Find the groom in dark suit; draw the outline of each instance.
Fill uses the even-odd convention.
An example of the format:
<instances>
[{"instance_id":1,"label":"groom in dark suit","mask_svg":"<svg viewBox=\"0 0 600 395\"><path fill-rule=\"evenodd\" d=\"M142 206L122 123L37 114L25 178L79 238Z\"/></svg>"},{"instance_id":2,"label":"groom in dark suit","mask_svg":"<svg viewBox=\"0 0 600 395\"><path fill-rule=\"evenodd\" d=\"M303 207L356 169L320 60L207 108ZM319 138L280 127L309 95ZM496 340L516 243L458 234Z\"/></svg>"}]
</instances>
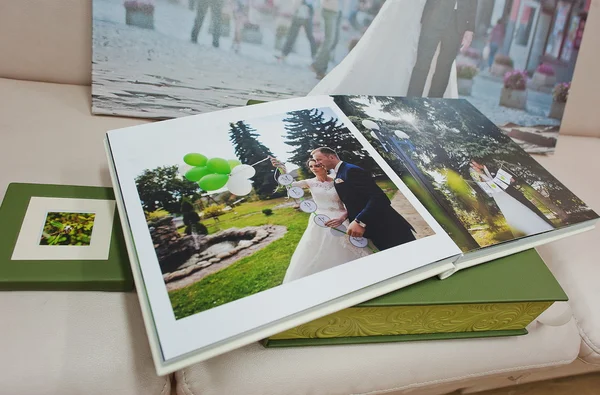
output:
<instances>
[{"instance_id":1,"label":"groom in dark suit","mask_svg":"<svg viewBox=\"0 0 600 395\"><path fill-rule=\"evenodd\" d=\"M431 63L439 43L440 47L434 74L427 97L442 97L447 87L452 65L462 45L468 48L472 39L477 9L477 0L427 0L424 9L421 20L421 31L418 46L417 60L413 69L407 95L421 97L431 67Z\"/></svg>"},{"instance_id":2,"label":"groom in dark suit","mask_svg":"<svg viewBox=\"0 0 600 395\"><path fill-rule=\"evenodd\" d=\"M318 164L336 172L334 186L341 200L346 207L350 224L346 232L352 237L364 237L370 239L379 250L383 250L415 240L414 229L397 211L392 208L390 200L376 183L368 172L357 166L341 161L335 151L327 147L322 147L315 150L310 154Z\"/></svg>"}]
</instances>

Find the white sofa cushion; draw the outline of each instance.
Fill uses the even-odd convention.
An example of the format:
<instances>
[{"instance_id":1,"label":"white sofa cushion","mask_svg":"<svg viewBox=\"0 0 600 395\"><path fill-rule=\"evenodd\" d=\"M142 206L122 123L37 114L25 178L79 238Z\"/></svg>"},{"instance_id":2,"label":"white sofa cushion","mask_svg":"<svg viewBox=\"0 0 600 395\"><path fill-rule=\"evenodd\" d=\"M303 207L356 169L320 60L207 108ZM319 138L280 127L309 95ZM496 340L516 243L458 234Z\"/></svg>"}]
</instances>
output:
<instances>
[{"instance_id":1,"label":"white sofa cushion","mask_svg":"<svg viewBox=\"0 0 600 395\"><path fill-rule=\"evenodd\" d=\"M577 357L580 341L575 335L574 321L565 325L556 327L532 323L529 335L507 338L451 340L343 346L327 346L269 349L258 344L254 344L211 359L175 373L177 395L213 395L314 394L379 394L396 391L444 385L444 391L450 392L456 389L466 387L464 380L487 376L567 364Z\"/></svg>"},{"instance_id":2,"label":"white sofa cushion","mask_svg":"<svg viewBox=\"0 0 600 395\"><path fill-rule=\"evenodd\" d=\"M31 182L97 186L111 186L103 140L107 130L140 124L149 122L144 120L101 116L92 116L90 110L90 87L0 79L0 131L1 135L0 158L0 199L3 198L8 182ZM49 159L54 170L48 171Z\"/></svg>"},{"instance_id":3,"label":"white sofa cushion","mask_svg":"<svg viewBox=\"0 0 600 395\"><path fill-rule=\"evenodd\" d=\"M2 335L0 339L0 393L20 395L96 395L117 394L140 395L169 395L171 390L170 376L158 377L154 370L136 294L89 292L1 292L0 297L0 310L2 314Z\"/></svg>"},{"instance_id":4,"label":"white sofa cushion","mask_svg":"<svg viewBox=\"0 0 600 395\"><path fill-rule=\"evenodd\" d=\"M0 292L0 306L2 326L0 341L0 393L26 395L80 395L111 394L168 395L171 388L170 377L156 377L137 297L134 293L70 292ZM0 200L4 195L8 183L13 181L108 186L110 183L102 141L106 129L132 125L144 121L102 117L91 117L89 109L89 87L49 84L0 79Z\"/></svg>"},{"instance_id":5,"label":"white sofa cushion","mask_svg":"<svg viewBox=\"0 0 600 395\"><path fill-rule=\"evenodd\" d=\"M1 0L0 5L0 58L0 77L4 77L27 80L89 85L91 80L92 11L91 0Z\"/></svg>"},{"instance_id":6,"label":"white sofa cushion","mask_svg":"<svg viewBox=\"0 0 600 395\"><path fill-rule=\"evenodd\" d=\"M571 308L576 319L582 340L582 346L580 358L589 363L600 364L600 225L594 230L542 246L537 249L568 295ZM543 157L535 156L538 161L578 196L600 214L600 187L598 183L600 176L600 139L569 136L561 136L555 154Z\"/></svg>"}]
</instances>

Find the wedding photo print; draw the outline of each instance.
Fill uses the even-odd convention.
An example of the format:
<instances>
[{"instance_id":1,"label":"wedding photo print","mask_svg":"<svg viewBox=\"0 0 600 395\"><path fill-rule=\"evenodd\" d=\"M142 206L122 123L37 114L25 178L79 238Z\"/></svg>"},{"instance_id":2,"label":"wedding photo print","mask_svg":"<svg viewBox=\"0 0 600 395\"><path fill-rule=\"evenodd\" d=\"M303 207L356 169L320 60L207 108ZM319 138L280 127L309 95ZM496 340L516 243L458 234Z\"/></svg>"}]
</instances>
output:
<instances>
[{"instance_id":1,"label":"wedding photo print","mask_svg":"<svg viewBox=\"0 0 600 395\"><path fill-rule=\"evenodd\" d=\"M465 98L528 152L542 154L552 153L556 145L592 0L409 0L388 0L352 52L317 85L314 93L323 94ZM401 42L391 45L386 41L401 34Z\"/></svg>"},{"instance_id":2,"label":"wedding photo print","mask_svg":"<svg viewBox=\"0 0 600 395\"><path fill-rule=\"evenodd\" d=\"M145 213L148 228L176 319L180 319L298 279L303 278L436 233L331 108L317 107L230 122L228 129L210 134L210 149L194 151L191 144L181 145L179 161L167 161L163 158L149 158L134 181ZM202 147L202 137L197 137L198 146Z\"/></svg>"},{"instance_id":3,"label":"wedding photo print","mask_svg":"<svg viewBox=\"0 0 600 395\"><path fill-rule=\"evenodd\" d=\"M594 212L467 101L463 99L444 99L349 96L336 96L335 102L417 197L461 249L465 252L583 222L598 217Z\"/></svg>"},{"instance_id":4,"label":"wedding photo print","mask_svg":"<svg viewBox=\"0 0 600 395\"><path fill-rule=\"evenodd\" d=\"M334 94L465 98L529 153L551 154L556 146L592 0L93 0L92 111L97 114L120 115L159 119L167 119L243 105L250 99L266 101L317 94Z\"/></svg>"}]
</instances>

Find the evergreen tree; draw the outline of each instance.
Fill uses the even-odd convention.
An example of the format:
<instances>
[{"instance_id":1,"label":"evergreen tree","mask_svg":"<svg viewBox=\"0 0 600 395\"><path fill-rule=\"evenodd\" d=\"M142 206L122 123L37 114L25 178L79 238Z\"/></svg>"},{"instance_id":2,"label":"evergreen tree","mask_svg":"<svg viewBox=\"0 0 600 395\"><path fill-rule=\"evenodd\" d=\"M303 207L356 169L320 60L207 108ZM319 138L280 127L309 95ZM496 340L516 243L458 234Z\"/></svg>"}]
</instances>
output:
<instances>
[{"instance_id":1,"label":"evergreen tree","mask_svg":"<svg viewBox=\"0 0 600 395\"><path fill-rule=\"evenodd\" d=\"M294 148L289 161L300 167L303 174L310 174L306 164L312 150L319 147L328 147L336 151L341 159L375 173L381 172L374 161L362 147L358 141L351 133L337 118L325 116L324 112L319 109L310 109L290 112L284 120L286 132L286 143Z\"/></svg>"},{"instance_id":2,"label":"evergreen tree","mask_svg":"<svg viewBox=\"0 0 600 395\"><path fill-rule=\"evenodd\" d=\"M234 147L237 158L244 164L252 165L264 159L273 153L257 139L258 135L255 130L247 123L242 121L230 124L229 138ZM252 178L254 187L261 199L267 199L281 196L275 192L278 186L277 182L274 178L274 169L270 161L266 161L254 166L257 174Z\"/></svg>"},{"instance_id":3,"label":"evergreen tree","mask_svg":"<svg viewBox=\"0 0 600 395\"><path fill-rule=\"evenodd\" d=\"M183 216L183 222L186 227L184 232L189 235L193 233L198 234L208 234L208 231L205 225L200 222L200 218L189 198L182 199L181 212Z\"/></svg>"}]
</instances>

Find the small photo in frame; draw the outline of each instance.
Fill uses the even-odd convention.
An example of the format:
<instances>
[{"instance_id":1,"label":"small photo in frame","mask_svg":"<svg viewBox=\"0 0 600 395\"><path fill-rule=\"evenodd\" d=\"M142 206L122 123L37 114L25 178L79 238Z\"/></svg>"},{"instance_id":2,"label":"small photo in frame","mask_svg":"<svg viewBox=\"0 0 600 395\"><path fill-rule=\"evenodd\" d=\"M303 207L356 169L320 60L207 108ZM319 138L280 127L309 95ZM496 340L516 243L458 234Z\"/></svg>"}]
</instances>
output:
<instances>
[{"instance_id":1,"label":"small photo in frame","mask_svg":"<svg viewBox=\"0 0 600 395\"><path fill-rule=\"evenodd\" d=\"M40 239L40 245L49 245L86 246L90 246L94 222L96 213L53 212L48 212L45 221Z\"/></svg>"},{"instance_id":2,"label":"small photo in frame","mask_svg":"<svg viewBox=\"0 0 600 395\"><path fill-rule=\"evenodd\" d=\"M133 286L127 254L116 208L116 202L111 188L56 185L14 183L9 185L0 210L0 221L8 235L0 240L0 289L115 290L131 290Z\"/></svg>"}]
</instances>

